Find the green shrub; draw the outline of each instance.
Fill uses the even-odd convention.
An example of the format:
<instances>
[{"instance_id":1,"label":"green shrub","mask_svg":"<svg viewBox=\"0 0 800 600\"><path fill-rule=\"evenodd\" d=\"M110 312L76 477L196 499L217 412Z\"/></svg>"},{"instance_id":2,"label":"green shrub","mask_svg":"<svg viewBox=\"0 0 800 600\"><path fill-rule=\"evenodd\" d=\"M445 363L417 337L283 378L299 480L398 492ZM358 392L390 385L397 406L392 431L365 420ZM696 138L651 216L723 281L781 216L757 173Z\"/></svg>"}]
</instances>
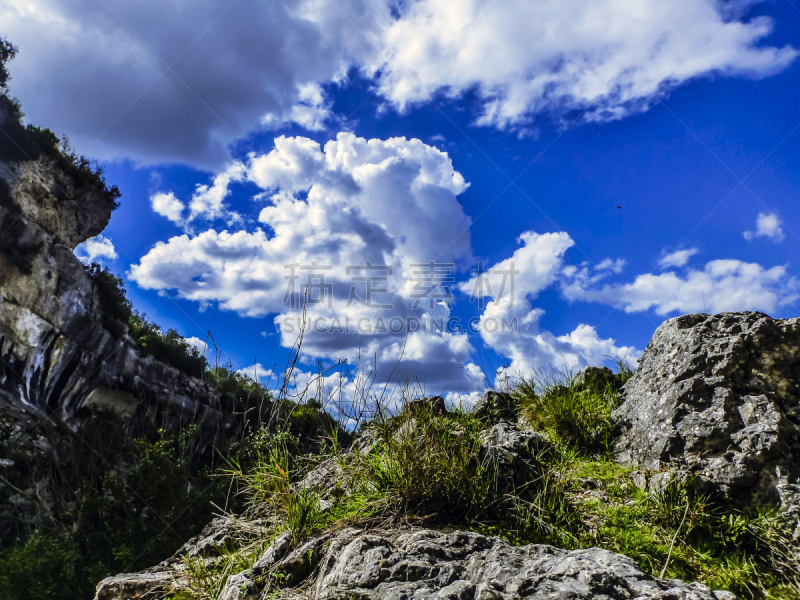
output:
<instances>
[{"instance_id":1,"label":"green shrub","mask_svg":"<svg viewBox=\"0 0 800 600\"><path fill-rule=\"evenodd\" d=\"M165 333L155 324L146 319L146 315L133 311L127 322L130 334L136 341L140 349L147 354L194 377L202 378L206 369L207 362L198 349L187 342L177 331L170 329Z\"/></svg>"},{"instance_id":2,"label":"green shrub","mask_svg":"<svg viewBox=\"0 0 800 600\"><path fill-rule=\"evenodd\" d=\"M18 49L6 39L4 37L0 37L0 91L5 93L7 89L7 83L9 79L9 75L7 69L7 63L15 57L18 51Z\"/></svg>"},{"instance_id":3,"label":"green shrub","mask_svg":"<svg viewBox=\"0 0 800 600\"><path fill-rule=\"evenodd\" d=\"M100 302L100 310L104 327L116 337L120 338L124 335L133 315L132 303L127 298L123 280L112 273L108 268L96 263L84 266L84 270L95 286Z\"/></svg>"},{"instance_id":4,"label":"green shrub","mask_svg":"<svg viewBox=\"0 0 800 600\"><path fill-rule=\"evenodd\" d=\"M75 472L60 474L68 479L54 497L48 511L41 511L39 529L30 537L16 541L4 540L5 545L0 550L0 590L13 591L14 600L27 600L92 598L98 581L116 573L140 570L157 563L176 551L184 541L197 534L212 517L212 502L224 506L227 499L227 484L222 478L213 476L207 468L193 464L190 448L197 435L196 431L181 432L159 431L149 438L119 440L107 447L108 436L90 441L99 459L76 466ZM84 454L95 455L90 450L83 448Z\"/></svg>"}]
</instances>

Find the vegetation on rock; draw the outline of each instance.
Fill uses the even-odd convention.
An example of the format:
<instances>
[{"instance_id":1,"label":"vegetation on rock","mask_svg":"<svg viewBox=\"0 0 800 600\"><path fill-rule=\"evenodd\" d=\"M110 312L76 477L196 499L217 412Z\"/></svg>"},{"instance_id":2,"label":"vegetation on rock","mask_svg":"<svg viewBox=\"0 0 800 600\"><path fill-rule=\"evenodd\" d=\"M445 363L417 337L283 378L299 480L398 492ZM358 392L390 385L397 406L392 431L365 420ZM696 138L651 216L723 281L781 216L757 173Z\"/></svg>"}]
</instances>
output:
<instances>
[{"instance_id":1,"label":"vegetation on rock","mask_svg":"<svg viewBox=\"0 0 800 600\"><path fill-rule=\"evenodd\" d=\"M203 558L184 557L187 578L173 590L173 598L216 598L230 575L251 568L268 545L286 531L295 548L310 537L349 526L379 528L394 523L411 523L439 529L465 529L503 537L515 544L546 543L568 549L600 547L632 557L646 574L706 583L711 589L729 590L744 598L800 598L800 586L796 578L800 568L788 523L773 507L756 507L742 512L693 491L692 481L673 472L641 473L617 464L609 452L613 434L609 410L619 405L618 386L631 375L624 371L606 385L562 375L522 381L514 391L525 427L518 429L510 422L502 437L487 435L488 427L472 413L458 410L443 412L427 407L390 416L384 413L365 425L349 450L326 446L322 454L301 456L292 452L286 436L262 436L255 461L250 471L236 464L231 473L247 505L244 521L272 524L268 536ZM286 586L288 575L279 566L261 576L249 576L266 592ZM503 464L492 451L498 448L515 455L512 462ZM547 430L546 442L525 428L533 423Z\"/></svg>"}]
</instances>

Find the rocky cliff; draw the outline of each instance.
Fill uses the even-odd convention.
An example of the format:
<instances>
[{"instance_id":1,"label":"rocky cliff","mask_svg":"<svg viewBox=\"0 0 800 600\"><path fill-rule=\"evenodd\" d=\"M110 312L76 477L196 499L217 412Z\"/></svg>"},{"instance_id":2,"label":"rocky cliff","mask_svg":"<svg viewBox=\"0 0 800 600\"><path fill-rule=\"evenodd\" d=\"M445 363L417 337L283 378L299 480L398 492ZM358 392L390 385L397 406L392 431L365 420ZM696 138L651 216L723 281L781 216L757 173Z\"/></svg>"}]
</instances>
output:
<instances>
[{"instance_id":1,"label":"rocky cliff","mask_svg":"<svg viewBox=\"0 0 800 600\"><path fill-rule=\"evenodd\" d=\"M209 453L216 442L235 428L232 415L225 415L220 407L220 394L214 386L145 355L125 332L108 332L100 292L72 251L77 245L105 229L115 204L115 196L80 163L64 159L52 149L45 153L31 132L22 128L11 103L3 96L0 105L0 129L12 132L13 138L4 139L0 164L0 437L4 479L29 486L19 490L0 489L1 509L8 530L37 513L32 503L37 486L47 488L42 482L74 455L65 448L83 448L84 452L97 451L82 443L87 432L99 420L111 419L131 436L160 428L177 429L196 424L200 431L193 453Z\"/></svg>"}]
</instances>

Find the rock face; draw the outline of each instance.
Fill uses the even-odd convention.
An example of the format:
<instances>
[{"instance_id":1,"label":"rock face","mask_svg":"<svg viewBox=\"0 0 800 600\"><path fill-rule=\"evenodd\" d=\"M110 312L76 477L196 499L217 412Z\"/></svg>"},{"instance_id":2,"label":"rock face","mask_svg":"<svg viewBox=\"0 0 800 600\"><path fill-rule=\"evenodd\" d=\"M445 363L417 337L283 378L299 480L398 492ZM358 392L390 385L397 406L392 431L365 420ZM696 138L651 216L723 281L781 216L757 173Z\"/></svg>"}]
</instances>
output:
<instances>
[{"instance_id":1,"label":"rock face","mask_svg":"<svg viewBox=\"0 0 800 600\"><path fill-rule=\"evenodd\" d=\"M194 424L203 432L194 451L206 452L229 424L220 409L220 395L214 387L141 353L132 339L123 334L119 339L104 328L99 293L72 251L79 243L100 233L107 224L114 205L95 182L86 182L61 169L54 158L42 153L34 160L0 159L0 323L0 441L5 479L14 479L14 472L24 478L45 460L56 463L71 453L65 451L70 432L79 446L92 420L99 415L120 424L130 434ZM0 530L33 511L22 497L0 484ZM0 126L5 127L11 115L0 113Z\"/></svg>"},{"instance_id":2,"label":"rock face","mask_svg":"<svg viewBox=\"0 0 800 600\"><path fill-rule=\"evenodd\" d=\"M669 320L659 327L640 360L638 370L623 389L624 403L613 414L621 434L616 446L617 457L623 462L651 470L672 466L696 476L701 485L736 503L747 505L753 502L781 502L786 510L795 512L800 495L800 319L774 320L761 312L688 315Z\"/></svg>"},{"instance_id":3,"label":"rock face","mask_svg":"<svg viewBox=\"0 0 800 600\"><path fill-rule=\"evenodd\" d=\"M713 600L721 599L704 585L673 580L658 580L641 572L632 559L598 548L569 551L543 545L512 546L500 539L471 532L405 528L367 531L348 529L308 540L295 549L287 552L285 535L276 539L252 570L230 575L219 598L227 600L256 599L268 586L273 590L285 588L280 597L310 597L327 600L351 598L396 600L418 598L470 600L496 600L518 598L601 598L627 600L631 598ZM97 600L126 600L168 590L166 563L149 573L121 575L103 580L98 589Z\"/></svg>"}]
</instances>

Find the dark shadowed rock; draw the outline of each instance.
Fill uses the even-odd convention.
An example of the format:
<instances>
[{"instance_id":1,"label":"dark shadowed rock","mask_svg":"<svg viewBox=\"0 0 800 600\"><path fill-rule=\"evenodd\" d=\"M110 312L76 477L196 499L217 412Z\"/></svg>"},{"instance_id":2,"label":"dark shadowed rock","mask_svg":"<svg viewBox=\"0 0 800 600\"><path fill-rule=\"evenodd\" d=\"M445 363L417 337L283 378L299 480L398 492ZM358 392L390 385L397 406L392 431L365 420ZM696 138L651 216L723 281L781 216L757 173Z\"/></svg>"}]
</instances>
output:
<instances>
[{"instance_id":1,"label":"dark shadowed rock","mask_svg":"<svg viewBox=\"0 0 800 600\"><path fill-rule=\"evenodd\" d=\"M617 387L618 379L612 370L607 367L599 367L587 366L576 375L576 382L597 387L597 388L602 389L608 386Z\"/></svg>"},{"instance_id":2,"label":"dark shadowed rock","mask_svg":"<svg viewBox=\"0 0 800 600\"><path fill-rule=\"evenodd\" d=\"M428 397L410 400L403 405L403 410L408 412L413 415L421 410L431 410L435 413L441 414L445 414L447 411L445 400L442 396L431 396L433 397Z\"/></svg>"},{"instance_id":3,"label":"dark shadowed rock","mask_svg":"<svg viewBox=\"0 0 800 600\"><path fill-rule=\"evenodd\" d=\"M624 403L613 414L621 433L615 449L619 460L649 470L657 470L669 465L697 477L701 485L734 502L746 505L752 502L781 502L786 509L797 506L800 490L800 319L777 320L756 312L689 315L669 320L659 327L640 360L638 370L623 390Z\"/></svg>"},{"instance_id":4,"label":"dark shadowed rock","mask_svg":"<svg viewBox=\"0 0 800 600\"><path fill-rule=\"evenodd\" d=\"M508 421L515 422L519 416L518 406L512 395L507 393L494 391L486 391L482 397L474 406L471 411L474 416L491 425L504 421Z\"/></svg>"}]
</instances>

